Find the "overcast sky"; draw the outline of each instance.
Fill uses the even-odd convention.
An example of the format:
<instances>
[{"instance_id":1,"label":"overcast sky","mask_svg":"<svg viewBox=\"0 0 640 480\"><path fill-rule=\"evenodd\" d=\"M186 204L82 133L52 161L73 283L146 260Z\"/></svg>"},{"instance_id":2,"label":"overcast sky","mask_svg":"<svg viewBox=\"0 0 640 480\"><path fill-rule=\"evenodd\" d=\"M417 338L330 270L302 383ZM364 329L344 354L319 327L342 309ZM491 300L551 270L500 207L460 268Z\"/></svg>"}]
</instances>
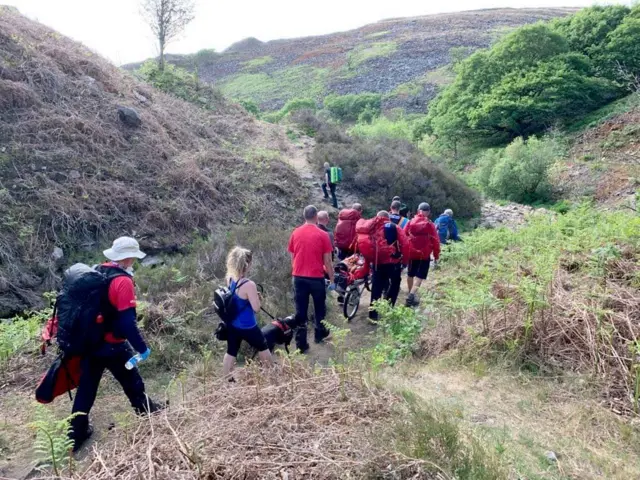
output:
<instances>
[{"instance_id":1,"label":"overcast sky","mask_svg":"<svg viewBox=\"0 0 640 480\"><path fill-rule=\"evenodd\" d=\"M236 41L252 36L263 41L329 33L351 29L387 18L411 16L485 8L511 7L587 6L595 3L588 0L456 0L430 2L426 0L328 0L312 1L290 0L197 0L196 17L179 40L169 45L167 51L173 53L192 53L203 48L212 48L221 51ZM158 54L151 35L139 15L139 0L0 0L0 4L15 5L21 12L88 46L117 64L122 64L144 59ZM614 3L630 3L624 1Z\"/></svg>"}]
</instances>

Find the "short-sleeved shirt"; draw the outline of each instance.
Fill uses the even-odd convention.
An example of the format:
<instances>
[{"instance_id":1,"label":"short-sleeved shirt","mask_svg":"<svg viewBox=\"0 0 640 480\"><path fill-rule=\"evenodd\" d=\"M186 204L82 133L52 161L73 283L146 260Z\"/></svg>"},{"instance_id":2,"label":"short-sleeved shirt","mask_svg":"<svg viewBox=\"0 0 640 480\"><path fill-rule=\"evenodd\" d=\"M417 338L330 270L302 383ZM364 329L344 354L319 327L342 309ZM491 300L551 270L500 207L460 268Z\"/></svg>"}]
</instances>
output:
<instances>
[{"instance_id":1,"label":"short-sleeved shirt","mask_svg":"<svg viewBox=\"0 0 640 480\"><path fill-rule=\"evenodd\" d=\"M329 236L315 225L309 224L305 224L295 229L292 234L289 241L288 250L293 256L293 267L292 274L297 277L318 278L324 278L324 254L332 254L332 248Z\"/></svg>"}]
</instances>

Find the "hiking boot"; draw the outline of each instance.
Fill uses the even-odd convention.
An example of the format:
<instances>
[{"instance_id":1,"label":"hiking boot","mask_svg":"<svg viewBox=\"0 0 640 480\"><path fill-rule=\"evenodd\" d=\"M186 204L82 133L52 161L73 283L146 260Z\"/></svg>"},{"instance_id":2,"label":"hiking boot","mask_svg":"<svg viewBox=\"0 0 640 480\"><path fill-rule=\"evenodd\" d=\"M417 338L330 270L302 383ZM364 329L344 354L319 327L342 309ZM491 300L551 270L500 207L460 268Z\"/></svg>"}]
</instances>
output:
<instances>
[{"instance_id":1,"label":"hiking boot","mask_svg":"<svg viewBox=\"0 0 640 480\"><path fill-rule=\"evenodd\" d=\"M419 300L416 296L415 294L409 294L407 297L406 302L406 306L409 307L416 307L420 305L420 301Z\"/></svg>"},{"instance_id":2,"label":"hiking boot","mask_svg":"<svg viewBox=\"0 0 640 480\"><path fill-rule=\"evenodd\" d=\"M311 347L307 344L308 345L298 346L297 345L297 349L300 354L307 354L310 348Z\"/></svg>"},{"instance_id":3,"label":"hiking boot","mask_svg":"<svg viewBox=\"0 0 640 480\"><path fill-rule=\"evenodd\" d=\"M160 402L156 402L147 396L146 397L145 401L139 406L134 407L136 414L142 416L163 410L169 407L169 402L168 400Z\"/></svg>"},{"instance_id":4,"label":"hiking boot","mask_svg":"<svg viewBox=\"0 0 640 480\"><path fill-rule=\"evenodd\" d=\"M72 430L70 434L69 433L69 437L73 442L73 451L74 453L79 451L87 440L91 437L94 431L93 426L89 424L87 424L86 428L76 434L76 430Z\"/></svg>"}]
</instances>

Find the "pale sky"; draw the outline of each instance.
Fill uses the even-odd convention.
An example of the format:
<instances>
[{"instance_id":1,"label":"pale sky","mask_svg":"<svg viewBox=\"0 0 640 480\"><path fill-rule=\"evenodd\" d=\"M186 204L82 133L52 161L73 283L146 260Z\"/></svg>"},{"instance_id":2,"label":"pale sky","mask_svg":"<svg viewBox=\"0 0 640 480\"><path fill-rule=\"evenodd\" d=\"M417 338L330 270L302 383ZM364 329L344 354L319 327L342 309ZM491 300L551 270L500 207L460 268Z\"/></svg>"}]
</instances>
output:
<instances>
[{"instance_id":1,"label":"pale sky","mask_svg":"<svg viewBox=\"0 0 640 480\"><path fill-rule=\"evenodd\" d=\"M252 36L264 41L330 33L352 29L387 18L412 16L486 8L511 7L579 7L594 4L589 0L450 0L446 1L410 0L323 0L317 1L287 0L197 0L196 19L189 25L181 38L168 46L168 53L192 53L204 48L212 48L221 51L236 41ZM26 15L57 30L61 33L81 42L117 64L122 64L142 60L158 54L151 34L139 15L139 0L0 0L0 4L13 5ZM616 0L607 3L630 3Z\"/></svg>"}]
</instances>

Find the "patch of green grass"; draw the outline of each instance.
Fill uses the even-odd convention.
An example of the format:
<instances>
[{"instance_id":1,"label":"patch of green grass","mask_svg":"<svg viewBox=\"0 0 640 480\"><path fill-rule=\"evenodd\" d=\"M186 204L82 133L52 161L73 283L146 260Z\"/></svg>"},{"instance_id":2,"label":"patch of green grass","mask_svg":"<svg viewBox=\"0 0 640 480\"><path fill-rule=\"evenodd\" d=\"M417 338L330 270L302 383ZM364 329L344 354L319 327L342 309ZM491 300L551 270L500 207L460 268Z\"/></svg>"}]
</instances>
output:
<instances>
[{"instance_id":1,"label":"patch of green grass","mask_svg":"<svg viewBox=\"0 0 640 480\"><path fill-rule=\"evenodd\" d=\"M423 403L412 392L402 392L406 402L407 412L402 415L403 420L396 425L392 440L396 449L408 457L424 460L426 468L447 478L455 478L461 480L501 480L508 477L507 470L496 453L489 450L472 433L463 431L455 413L436 405Z\"/></svg>"},{"instance_id":2,"label":"patch of green grass","mask_svg":"<svg viewBox=\"0 0 640 480\"><path fill-rule=\"evenodd\" d=\"M601 108L586 115L575 122L566 126L566 131L570 133L575 133L580 132L586 129L595 127L618 115L625 113L640 105L640 94L635 93L610 103Z\"/></svg>"},{"instance_id":3,"label":"patch of green grass","mask_svg":"<svg viewBox=\"0 0 640 480\"><path fill-rule=\"evenodd\" d=\"M377 42L370 44L359 46L350 52L348 56L348 62L349 69L355 68L367 61L374 58L388 56L394 53L398 47L397 43L392 41L386 42Z\"/></svg>"},{"instance_id":4,"label":"patch of green grass","mask_svg":"<svg viewBox=\"0 0 640 480\"><path fill-rule=\"evenodd\" d=\"M319 98L324 91L329 72L328 69L317 68L307 65L291 67L268 74L263 72L240 74L221 84L221 91L232 98L240 100L252 100L259 104L276 100L287 100L299 97L302 91L307 98Z\"/></svg>"},{"instance_id":5,"label":"patch of green grass","mask_svg":"<svg viewBox=\"0 0 640 480\"><path fill-rule=\"evenodd\" d=\"M434 84L438 86L445 86L450 84L455 80L455 74L450 68L446 65L440 68L426 72L422 78L425 83L429 83Z\"/></svg>"},{"instance_id":6,"label":"patch of green grass","mask_svg":"<svg viewBox=\"0 0 640 480\"><path fill-rule=\"evenodd\" d=\"M273 62L274 60L272 56L265 56L261 57L255 58L254 59L244 62L244 66L246 70L254 69L258 69L258 68Z\"/></svg>"}]
</instances>

